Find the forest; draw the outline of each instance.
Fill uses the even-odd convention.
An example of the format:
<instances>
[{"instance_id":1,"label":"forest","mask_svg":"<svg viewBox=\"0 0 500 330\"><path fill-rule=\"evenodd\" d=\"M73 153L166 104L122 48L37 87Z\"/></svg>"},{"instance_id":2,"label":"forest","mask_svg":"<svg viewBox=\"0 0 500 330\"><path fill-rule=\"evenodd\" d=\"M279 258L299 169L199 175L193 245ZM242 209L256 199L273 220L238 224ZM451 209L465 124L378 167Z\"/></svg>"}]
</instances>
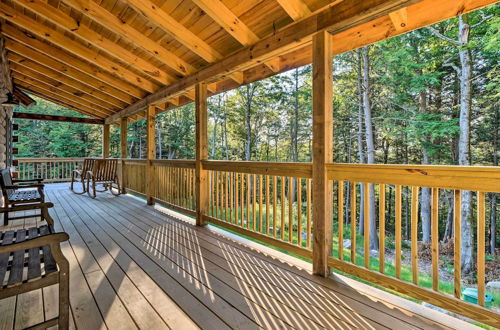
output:
<instances>
[{"instance_id":1,"label":"forest","mask_svg":"<svg viewBox=\"0 0 500 330\"><path fill-rule=\"evenodd\" d=\"M500 6L496 5L334 57L334 161L341 163L452 165L471 165L498 166L500 119L500 69L498 61L500 57ZM242 160L284 162L311 162L311 140L312 86L311 69L308 65L213 96L209 99L209 158L216 160ZM101 127L92 125L16 120L20 125L19 157L71 157L98 156L101 152ZM156 120L157 158L176 159L194 159L194 105L190 104L158 115ZM475 201L471 192L462 193L462 273L471 275L475 269L474 224L471 218L474 213ZM500 230L497 222L500 217L499 196L490 192L487 196L488 251L492 259L500 245ZM146 127L144 120L128 125L129 158L146 158ZM431 188L421 188L420 201L421 242L426 243L431 240ZM27 111L38 113L70 115L75 113L37 98L37 105ZM377 249L377 224L375 191L370 191L370 224L371 249ZM446 243L453 236L452 225L453 214L449 211L440 215L439 239ZM119 158L119 127L112 127L111 154ZM403 200L405 222L402 235L408 239L409 196L407 190ZM453 201L452 192L443 191L441 203L451 210ZM363 233L361 210L359 232ZM390 230L393 225L389 220L386 226Z\"/></svg>"}]
</instances>

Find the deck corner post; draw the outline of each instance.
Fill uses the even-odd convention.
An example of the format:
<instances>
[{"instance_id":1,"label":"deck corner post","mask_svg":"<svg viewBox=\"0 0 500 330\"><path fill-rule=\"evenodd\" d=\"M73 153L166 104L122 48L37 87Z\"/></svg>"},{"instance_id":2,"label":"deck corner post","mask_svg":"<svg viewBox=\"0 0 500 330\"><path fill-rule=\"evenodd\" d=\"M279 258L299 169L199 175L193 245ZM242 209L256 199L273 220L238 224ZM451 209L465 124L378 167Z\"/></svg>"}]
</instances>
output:
<instances>
[{"instance_id":1,"label":"deck corner post","mask_svg":"<svg viewBox=\"0 0 500 330\"><path fill-rule=\"evenodd\" d=\"M146 117L147 137L147 152L146 175L146 196L148 205L153 205L154 185L154 170L152 162L156 157L155 128L156 107L154 105L150 105L147 109Z\"/></svg>"},{"instance_id":2,"label":"deck corner post","mask_svg":"<svg viewBox=\"0 0 500 330\"><path fill-rule=\"evenodd\" d=\"M208 171L203 169L202 161L208 159L208 122L207 99L207 84L203 82L197 84L195 88L196 125L196 183L196 226L205 226L207 223L204 216L208 213L208 200L209 196L208 177Z\"/></svg>"},{"instance_id":3,"label":"deck corner post","mask_svg":"<svg viewBox=\"0 0 500 330\"><path fill-rule=\"evenodd\" d=\"M102 128L102 154L103 158L109 158L110 156L110 124L104 124Z\"/></svg>"},{"instance_id":4,"label":"deck corner post","mask_svg":"<svg viewBox=\"0 0 500 330\"><path fill-rule=\"evenodd\" d=\"M333 162L333 137L332 80L331 35L325 31L313 35L313 112L312 173L312 189L314 229L313 236L313 273L325 277L329 276L330 270L328 263L328 258L331 254L332 248L332 183L328 180L327 169L327 164Z\"/></svg>"},{"instance_id":5,"label":"deck corner post","mask_svg":"<svg viewBox=\"0 0 500 330\"><path fill-rule=\"evenodd\" d=\"M125 194L126 192L126 181L125 164L125 160L128 156L127 149L128 149L127 140L128 127L127 129L128 122L126 117L122 117L120 121L120 136L121 158L121 163L120 182L122 193Z\"/></svg>"}]
</instances>

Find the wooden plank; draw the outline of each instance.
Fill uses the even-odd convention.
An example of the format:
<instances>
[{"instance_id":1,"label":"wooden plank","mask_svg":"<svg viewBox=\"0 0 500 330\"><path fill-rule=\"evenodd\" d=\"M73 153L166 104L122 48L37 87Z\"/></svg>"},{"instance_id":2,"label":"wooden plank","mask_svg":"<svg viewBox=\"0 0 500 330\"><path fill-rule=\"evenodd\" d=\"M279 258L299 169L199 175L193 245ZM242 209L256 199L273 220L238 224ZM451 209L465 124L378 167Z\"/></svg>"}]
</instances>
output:
<instances>
[{"instance_id":1,"label":"wooden plank","mask_svg":"<svg viewBox=\"0 0 500 330\"><path fill-rule=\"evenodd\" d=\"M303 246L302 241L302 189L302 179L300 178L296 178L297 186L297 235L297 239L298 245L302 247Z\"/></svg>"},{"instance_id":2,"label":"wooden plank","mask_svg":"<svg viewBox=\"0 0 500 330\"><path fill-rule=\"evenodd\" d=\"M439 188L432 188L431 216L431 239L432 261L432 287L434 291L439 291L439 221L438 215L439 209Z\"/></svg>"},{"instance_id":3,"label":"wooden plank","mask_svg":"<svg viewBox=\"0 0 500 330\"><path fill-rule=\"evenodd\" d=\"M22 283L22 279L24 267L24 258L25 250L19 250L12 253L12 262L8 282L8 286L11 287L16 285L20 285ZM15 239L15 243L23 242L26 237L26 229L21 229L16 232Z\"/></svg>"},{"instance_id":4,"label":"wooden plank","mask_svg":"<svg viewBox=\"0 0 500 330\"><path fill-rule=\"evenodd\" d=\"M357 208L356 204L357 200L357 192L356 194L357 187L357 183L355 182L350 182L351 186L351 198L350 196L351 204L350 220L351 228L351 236L350 261L355 264L356 262L356 230L357 212Z\"/></svg>"},{"instance_id":5,"label":"wooden plank","mask_svg":"<svg viewBox=\"0 0 500 330\"><path fill-rule=\"evenodd\" d=\"M223 161L205 160L203 163L203 168L207 170L224 171L267 175L286 176L290 176L306 178L312 178L312 163L296 162L266 162L244 161Z\"/></svg>"},{"instance_id":6,"label":"wooden plank","mask_svg":"<svg viewBox=\"0 0 500 330\"><path fill-rule=\"evenodd\" d=\"M368 164L328 164L328 175L330 180L351 180L375 183L396 184L408 186L429 187L433 188L450 189L472 190L488 192L500 192L500 174L497 167L475 166L447 166L425 165L392 165L382 164L378 165Z\"/></svg>"},{"instance_id":7,"label":"wooden plank","mask_svg":"<svg viewBox=\"0 0 500 330\"><path fill-rule=\"evenodd\" d=\"M386 188L385 184L380 184L379 189L379 272L384 273L385 267L385 218L386 218L385 214L386 192Z\"/></svg>"},{"instance_id":8,"label":"wooden plank","mask_svg":"<svg viewBox=\"0 0 500 330\"><path fill-rule=\"evenodd\" d=\"M292 177L288 177L288 240L289 242L293 242L293 179Z\"/></svg>"},{"instance_id":9,"label":"wooden plank","mask_svg":"<svg viewBox=\"0 0 500 330\"><path fill-rule=\"evenodd\" d=\"M338 258L343 261L343 236L344 226L343 228L344 220L344 182L339 180L338 185L338 195L337 199L338 229Z\"/></svg>"},{"instance_id":10,"label":"wooden plank","mask_svg":"<svg viewBox=\"0 0 500 330\"><path fill-rule=\"evenodd\" d=\"M332 108L332 74L333 68L331 55L331 39L328 32L322 31L314 35L313 40L313 108L312 175L313 185L312 190L314 227L313 239L313 273L322 276L328 276L330 271L327 261L328 257L331 253L332 227L332 183L328 180L326 164L333 161L332 148L333 139Z\"/></svg>"},{"instance_id":11,"label":"wooden plank","mask_svg":"<svg viewBox=\"0 0 500 330\"><path fill-rule=\"evenodd\" d=\"M196 111L196 150L195 154L196 162L196 200L197 226L203 226L207 224L202 216L208 214L208 198L209 194L208 189L208 171L203 168L202 161L208 159L208 126L207 93L207 87L205 83L200 83L196 85L195 91L196 97L195 103Z\"/></svg>"},{"instance_id":12,"label":"wooden plank","mask_svg":"<svg viewBox=\"0 0 500 330\"><path fill-rule=\"evenodd\" d=\"M414 284L418 285L419 276L418 271L418 196L419 188L414 186L412 187L411 212L411 249L412 271L412 280Z\"/></svg>"},{"instance_id":13,"label":"wooden plank","mask_svg":"<svg viewBox=\"0 0 500 330\"><path fill-rule=\"evenodd\" d=\"M100 119L93 118L75 117L64 116L60 116L41 114L22 112L17 112L17 111L13 113L13 118L21 119L40 120L48 121L69 122L78 123L93 124L97 124L104 125L104 120Z\"/></svg>"},{"instance_id":14,"label":"wooden plank","mask_svg":"<svg viewBox=\"0 0 500 330\"><path fill-rule=\"evenodd\" d=\"M110 125L108 124L104 124L102 128L103 135L102 136L102 152L103 158L109 158L110 156Z\"/></svg>"},{"instance_id":15,"label":"wooden plank","mask_svg":"<svg viewBox=\"0 0 500 330\"><path fill-rule=\"evenodd\" d=\"M311 207L311 203L312 197L311 199L312 194L311 189L311 181L310 179L306 179L307 184L306 182L307 206L307 215L306 213L307 219L307 223L306 221L307 229L306 228L307 236L307 242L306 247L309 248L311 247L311 235L312 225L311 214L312 212Z\"/></svg>"},{"instance_id":16,"label":"wooden plank","mask_svg":"<svg viewBox=\"0 0 500 330\"><path fill-rule=\"evenodd\" d=\"M396 185L395 196L395 254L395 258L396 278L401 279L401 248L402 234L401 229L402 223L401 219L402 215L401 213L402 209L401 210L402 198L402 189L401 185Z\"/></svg>"},{"instance_id":17,"label":"wooden plank","mask_svg":"<svg viewBox=\"0 0 500 330\"><path fill-rule=\"evenodd\" d=\"M282 176L280 181L281 185L280 203L281 209L281 213L280 232L280 239L283 240L285 239L285 178L286 177Z\"/></svg>"},{"instance_id":18,"label":"wooden plank","mask_svg":"<svg viewBox=\"0 0 500 330\"><path fill-rule=\"evenodd\" d=\"M272 188L273 194L273 237L276 238L277 236L277 222L278 218L277 211L278 191L277 176L273 176L273 184Z\"/></svg>"},{"instance_id":19,"label":"wooden plank","mask_svg":"<svg viewBox=\"0 0 500 330\"><path fill-rule=\"evenodd\" d=\"M478 304L481 306L485 306L485 230L485 222L486 224L485 215L485 192L477 192L477 277L478 299Z\"/></svg>"},{"instance_id":20,"label":"wooden plank","mask_svg":"<svg viewBox=\"0 0 500 330\"><path fill-rule=\"evenodd\" d=\"M31 280L37 279L41 277L40 258L40 248L33 248L28 250L28 281L33 281ZM28 229L29 233L29 237L30 239L38 237L38 230L36 227L32 227Z\"/></svg>"},{"instance_id":21,"label":"wooden plank","mask_svg":"<svg viewBox=\"0 0 500 330\"><path fill-rule=\"evenodd\" d=\"M363 190L364 198L364 218L363 216L364 224L363 230L364 242L364 267L369 269L370 248L369 250L370 236L370 211L369 194L370 186L367 182L363 184L364 188Z\"/></svg>"}]
</instances>

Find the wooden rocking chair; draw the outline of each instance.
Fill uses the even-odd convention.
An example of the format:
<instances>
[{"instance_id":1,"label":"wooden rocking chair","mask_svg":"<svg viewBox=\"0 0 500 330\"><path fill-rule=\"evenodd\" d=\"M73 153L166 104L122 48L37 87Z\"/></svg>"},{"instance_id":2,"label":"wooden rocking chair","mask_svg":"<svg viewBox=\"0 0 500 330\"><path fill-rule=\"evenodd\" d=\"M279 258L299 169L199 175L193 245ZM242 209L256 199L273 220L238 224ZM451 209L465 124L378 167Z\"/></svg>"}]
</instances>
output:
<instances>
[{"instance_id":1,"label":"wooden rocking chair","mask_svg":"<svg viewBox=\"0 0 500 330\"><path fill-rule=\"evenodd\" d=\"M72 191L77 194L82 194L86 192L86 184L85 186L86 177L87 173L93 169L93 166L96 159L94 158L85 158L83 164L82 169L80 170L73 170L72 175L72 177L70 187L71 191ZM75 191L74 186L75 182L77 182L80 181L82 186L82 191Z\"/></svg>"},{"instance_id":2,"label":"wooden rocking chair","mask_svg":"<svg viewBox=\"0 0 500 330\"><path fill-rule=\"evenodd\" d=\"M86 188L88 195L92 198L96 198L96 192L105 192L109 189L112 194L117 196L121 194L121 189L119 181L117 172L118 168L118 159L94 159L92 170L89 170L85 176L87 181L86 184ZM117 193L115 194L113 191L113 184L116 184ZM100 190L95 187L99 184L104 188Z\"/></svg>"}]
</instances>

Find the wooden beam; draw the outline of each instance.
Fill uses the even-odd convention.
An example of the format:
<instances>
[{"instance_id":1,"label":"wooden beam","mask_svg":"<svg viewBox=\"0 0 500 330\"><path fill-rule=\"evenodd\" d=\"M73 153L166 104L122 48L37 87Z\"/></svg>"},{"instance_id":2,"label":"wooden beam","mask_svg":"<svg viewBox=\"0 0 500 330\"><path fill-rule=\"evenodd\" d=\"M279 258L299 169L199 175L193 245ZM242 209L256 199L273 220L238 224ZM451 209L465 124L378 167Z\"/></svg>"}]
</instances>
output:
<instances>
[{"instance_id":1,"label":"wooden beam","mask_svg":"<svg viewBox=\"0 0 500 330\"><path fill-rule=\"evenodd\" d=\"M389 16L393 24L395 29L398 31L404 31L408 23L408 21L407 8L403 8L401 9L393 12L389 14Z\"/></svg>"},{"instance_id":2,"label":"wooden beam","mask_svg":"<svg viewBox=\"0 0 500 330\"><path fill-rule=\"evenodd\" d=\"M193 73L196 69L188 63L175 55L156 42L150 39L142 33L135 29L130 24L124 24L124 22L106 9L93 1L79 0L64 0L63 2L110 30L121 37L129 40L149 53L157 59L178 73L180 77Z\"/></svg>"},{"instance_id":3,"label":"wooden beam","mask_svg":"<svg viewBox=\"0 0 500 330\"><path fill-rule=\"evenodd\" d=\"M101 100L107 103L109 107L113 107L123 108L128 104L120 100L103 92L93 85L89 85L95 82L97 86L101 84L98 81L89 77L86 84L81 82L53 69L52 68L38 63L13 52L9 52L7 55L8 60L31 70L45 77L62 83ZM48 60L52 60L49 57Z\"/></svg>"},{"instance_id":4,"label":"wooden beam","mask_svg":"<svg viewBox=\"0 0 500 330\"><path fill-rule=\"evenodd\" d=\"M14 86L13 90L13 94L18 101L26 108L30 108L37 103L37 102L28 95L19 89Z\"/></svg>"},{"instance_id":5,"label":"wooden beam","mask_svg":"<svg viewBox=\"0 0 500 330\"><path fill-rule=\"evenodd\" d=\"M76 56L96 65L110 73L114 74L133 85L138 87L148 92L152 92L158 89L158 85L132 71L120 64L105 57L94 50L87 47L87 46L68 37L63 33L49 27L36 21L2 2L0 2L0 17L26 30L40 38L46 40L71 53Z\"/></svg>"},{"instance_id":6,"label":"wooden beam","mask_svg":"<svg viewBox=\"0 0 500 330\"><path fill-rule=\"evenodd\" d=\"M276 0L286 13L295 21L297 21L311 14L311 12L307 5L302 1L304 0Z\"/></svg>"},{"instance_id":7,"label":"wooden beam","mask_svg":"<svg viewBox=\"0 0 500 330\"><path fill-rule=\"evenodd\" d=\"M103 158L109 158L110 156L110 124L104 124L102 128L103 132L102 133L102 154Z\"/></svg>"},{"instance_id":8,"label":"wooden beam","mask_svg":"<svg viewBox=\"0 0 500 330\"><path fill-rule=\"evenodd\" d=\"M203 161L208 159L208 114L207 91L205 82L196 85L195 89L196 101L195 99L196 119L196 149L195 153L196 165L196 225L203 226L207 224L207 222L204 216L208 215L208 200L209 196L208 177L208 171L203 168L202 160Z\"/></svg>"},{"instance_id":9,"label":"wooden beam","mask_svg":"<svg viewBox=\"0 0 500 330\"><path fill-rule=\"evenodd\" d=\"M78 89L66 85L61 82L45 76L29 68L23 66L16 63L11 62L10 65L12 71L26 76L34 81L38 81L44 84L49 85L57 89L75 96L84 100L88 101L91 106L93 103L96 108L108 113L109 114L117 111L121 109L117 107L110 105L107 103L90 95L89 95Z\"/></svg>"},{"instance_id":10,"label":"wooden beam","mask_svg":"<svg viewBox=\"0 0 500 330\"><path fill-rule=\"evenodd\" d=\"M232 54L220 61L200 70L196 73L177 82L163 88L126 108L116 115L110 117L108 121L114 121L123 116L127 116L140 111L150 104L159 103L163 100L193 86L201 81L211 81L234 72L242 71L257 64L260 64L281 54L303 47L310 42L313 34L323 31L338 33L382 16L413 3L419 0L355 0L351 1L344 1L336 5L288 26L254 44Z\"/></svg>"},{"instance_id":11,"label":"wooden beam","mask_svg":"<svg viewBox=\"0 0 500 330\"><path fill-rule=\"evenodd\" d=\"M13 70L12 75L13 79L24 82L24 83L47 91L55 95L59 95L60 97L73 103L81 105L82 110L86 110L91 113L94 113L105 116L108 116L114 112L97 106L93 103L71 93L69 93L59 88L54 87L46 83L30 77L22 73L17 72Z\"/></svg>"},{"instance_id":12,"label":"wooden beam","mask_svg":"<svg viewBox=\"0 0 500 330\"><path fill-rule=\"evenodd\" d=\"M96 112L94 108L91 108L81 104L81 103L75 101L73 97L67 97L66 95L62 95L62 93L52 91L49 89L51 88L39 83L35 84L18 79L15 76L13 80L16 86L23 87L23 90L35 91L39 94L46 96L53 102L56 100L62 101L61 102L66 105L70 105L72 109L80 112L91 117L104 118L106 115Z\"/></svg>"},{"instance_id":13,"label":"wooden beam","mask_svg":"<svg viewBox=\"0 0 500 330\"><path fill-rule=\"evenodd\" d=\"M14 86L30 94L41 98L53 103L67 108L88 116L96 118L103 119L103 117L95 114L90 113L80 108L80 106L75 104L69 103L61 99L56 97L56 95L53 95L49 92L38 89L31 88L28 86L23 86L23 82L14 82Z\"/></svg>"},{"instance_id":14,"label":"wooden beam","mask_svg":"<svg viewBox=\"0 0 500 330\"><path fill-rule=\"evenodd\" d=\"M332 217L333 202L332 194L333 190L332 183L328 178L327 164L333 162L332 151L333 146L332 95L333 70L331 52L331 39L328 32L323 31L313 36L313 110L312 175L312 192L313 204L312 215L314 219L313 250L313 273L325 277L329 276L328 258L332 251Z\"/></svg>"},{"instance_id":15,"label":"wooden beam","mask_svg":"<svg viewBox=\"0 0 500 330\"><path fill-rule=\"evenodd\" d=\"M86 26L61 10L55 7L51 6L49 2L40 0L13 0L18 4L68 32L81 38L87 43L106 53L117 60L133 67L138 70L147 77L163 85L168 84L175 80L170 74L158 68L153 64L136 55L132 52Z\"/></svg>"},{"instance_id":16,"label":"wooden beam","mask_svg":"<svg viewBox=\"0 0 500 330\"><path fill-rule=\"evenodd\" d=\"M33 113L19 112L13 112L13 118L21 119L40 120L46 121L67 122L75 123L92 124L98 124L103 125L105 120L100 119L90 118L86 118L66 116L60 116L40 114Z\"/></svg>"},{"instance_id":17,"label":"wooden beam","mask_svg":"<svg viewBox=\"0 0 500 330\"><path fill-rule=\"evenodd\" d=\"M102 69L96 66L78 58L64 51L39 40L30 35L23 32L11 25L4 25L3 30L4 34L17 42L6 42L7 49L60 72L68 75L83 83L90 81L93 85L96 78L101 84L95 83L95 87L127 103L132 103L135 99L144 97L147 93L140 89L122 80ZM32 57L30 54L29 49L34 53ZM49 63L46 59L53 59ZM112 86L111 90L108 86Z\"/></svg>"},{"instance_id":18,"label":"wooden beam","mask_svg":"<svg viewBox=\"0 0 500 330\"><path fill-rule=\"evenodd\" d=\"M155 106L150 106L148 107L146 115L147 144L147 153L146 176L146 189L147 205L153 205L154 189L154 184L155 180L154 175L154 168L151 162L156 158L155 129L156 127L155 122L156 110Z\"/></svg>"},{"instance_id":19,"label":"wooden beam","mask_svg":"<svg viewBox=\"0 0 500 330\"><path fill-rule=\"evenodd\" d=\"M238 42L245 46L251 45L259 40L259 37L245 24L220 0L191 0L206 13Z\"/></svg>"}]
</instances>

